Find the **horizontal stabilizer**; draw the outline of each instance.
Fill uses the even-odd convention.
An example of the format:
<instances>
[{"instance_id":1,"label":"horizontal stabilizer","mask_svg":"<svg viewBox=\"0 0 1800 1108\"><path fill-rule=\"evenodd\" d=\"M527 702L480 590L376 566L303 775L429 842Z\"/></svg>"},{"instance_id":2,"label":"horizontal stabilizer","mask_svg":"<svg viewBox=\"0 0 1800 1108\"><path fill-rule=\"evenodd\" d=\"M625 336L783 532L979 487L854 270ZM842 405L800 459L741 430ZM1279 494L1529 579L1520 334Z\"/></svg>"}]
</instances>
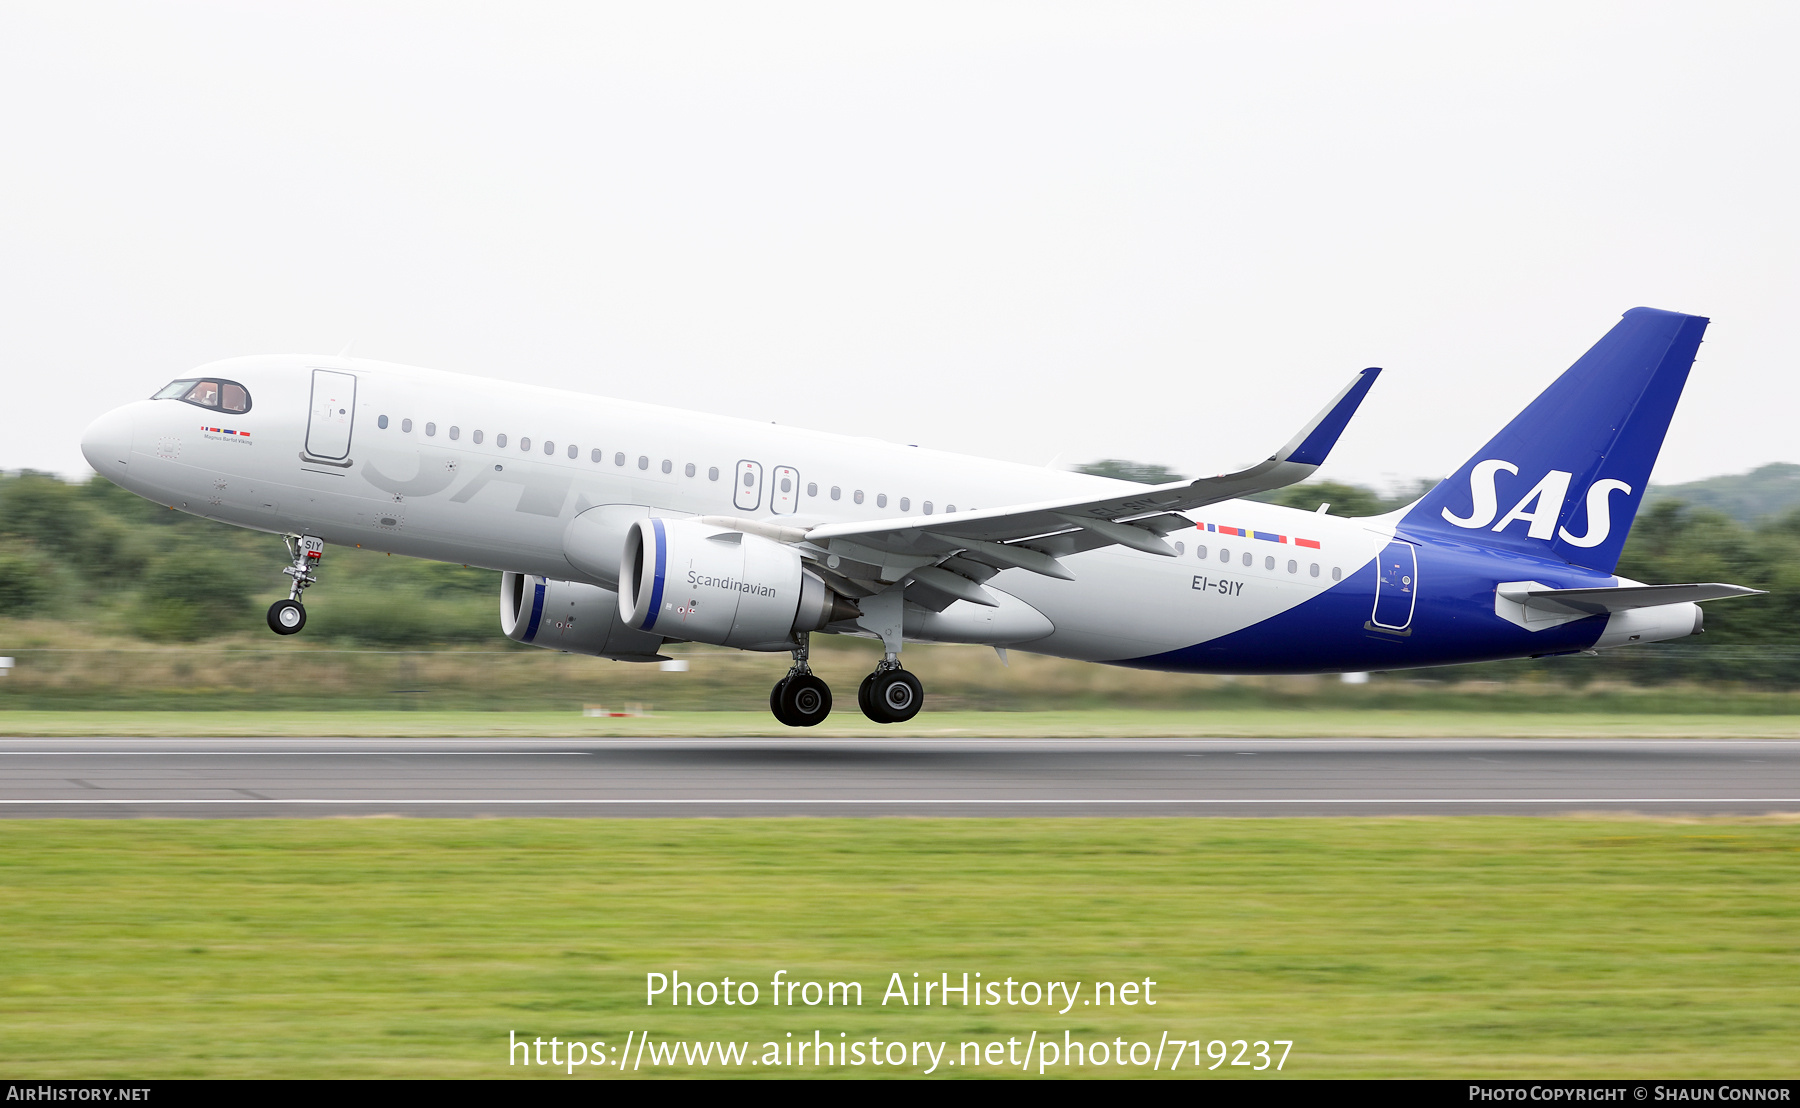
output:
<instances>
[{"instance_id":1,"label":"horizontal stabilizer","mask_svg":"<svg viewBox=\"0 0 1800 1108\"><path fill-rule=\"evenodd\" d=\"M1531 581L1500 584L1497 591L1503 599L1549 614L1598 615L1669 604L1700 602L1738 596L1765 595L1765 591L1723 583L1698 583L1563 589L1551 589Z\"/></svg>"}]
</instances>

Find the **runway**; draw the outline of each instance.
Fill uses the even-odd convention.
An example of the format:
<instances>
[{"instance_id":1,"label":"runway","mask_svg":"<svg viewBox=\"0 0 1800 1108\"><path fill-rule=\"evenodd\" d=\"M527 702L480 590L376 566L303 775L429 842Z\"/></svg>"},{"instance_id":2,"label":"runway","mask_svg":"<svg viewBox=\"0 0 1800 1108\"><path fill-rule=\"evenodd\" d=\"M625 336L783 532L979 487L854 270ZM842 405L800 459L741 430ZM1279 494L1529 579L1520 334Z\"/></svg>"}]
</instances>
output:
<instances>
[{"instance_id":1,"label":"runway","mask_svg":"<svg viewBox=\"0 0 1800 1108\"><path fill-rule=\"evenodd\" d=\"M1582 811L1706 814L1800 813L1800 741L1236 740L847 740L339 739L0 739L0 818L89 817L559 816L1263 816L1475 814L1546 815Z\"/></svg>"}]
</instances>

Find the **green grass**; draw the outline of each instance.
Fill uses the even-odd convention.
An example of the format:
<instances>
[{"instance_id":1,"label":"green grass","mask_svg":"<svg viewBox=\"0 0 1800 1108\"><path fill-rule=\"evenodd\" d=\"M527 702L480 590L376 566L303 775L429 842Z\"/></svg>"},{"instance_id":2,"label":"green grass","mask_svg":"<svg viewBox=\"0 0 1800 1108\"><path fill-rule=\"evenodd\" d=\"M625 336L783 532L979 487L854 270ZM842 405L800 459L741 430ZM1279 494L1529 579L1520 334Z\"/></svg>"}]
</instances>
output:
<instances>
[{"instance_id":1,"label":"green grass","mask_svg":"<svg viewBox=\"0 0 1800 1108\"><path fill-rule=\"evenodd\" d=\"M14 1078L415 1076L507 1077L507 1033L621 1043L627 1034L786 1042L786 1033L958 1041L1073 1032L1081 1039L1294 1039L1286 1076L1791 1076L1800 1032L1800 825L1767 821L1674 822L1489 818L1357 820L613 820L15 821L0 832L0 1057ZM1156 980L1155 1009L901 1009L876 1003L889 973L971 971L992 979ZM686 976L764 982L764 1004L752 1008L645 1008L644 973L679 969ZM863 1008L772 1009L765 986L777 969L802 979L861 980Z\"/></svg>"},{"instance_id":2,"label":"green grass","mask_svg":"<svg viewBox=\"0 0 1800 1108\"><path fill-rule=\"evenodd\" d=\"M593 718L576 712L341 711L335 712L16 710L0 712L0 737L41 736L251 737L571 737L626 738L773 736L799 740L845 737L1242 737L1730 738L1800 738L1800 715L1625 714L1621 715L1427 710L1287 709L1139 710L1113 708L1030 712L926 711L905 725L880 726L865 719L852 704L840 703L825 725L799 731L779 725L766 711L660 711L641 718Z\"/></svg>"}]
</instances>

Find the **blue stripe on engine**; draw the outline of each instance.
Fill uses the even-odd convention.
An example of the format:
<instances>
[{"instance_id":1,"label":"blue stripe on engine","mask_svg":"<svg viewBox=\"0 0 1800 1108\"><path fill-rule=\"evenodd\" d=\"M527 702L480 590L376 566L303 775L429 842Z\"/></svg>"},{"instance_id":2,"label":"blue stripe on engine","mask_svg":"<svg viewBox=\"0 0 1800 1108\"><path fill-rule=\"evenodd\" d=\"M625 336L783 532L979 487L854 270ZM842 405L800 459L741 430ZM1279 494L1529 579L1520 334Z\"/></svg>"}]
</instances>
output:
<instances>
[{"instance_id":1,"label":"blue stripe on engine","mask_svg":"<svg viewBox=\"0 0 1800 1108\"><path fill-rule=\"evenodd\" d=\"M652 630L660 612L665 583L666 563L666 544L664 526L660 518L652 518L656 546L655 553L655 565L652 594L650 598L648 616L641 629L645 631Z\"/></svg>"},{"instance_id":2,"label":"blue stripe on engine","mask_svg":"<svg viewBox=\"0 0 1800 1108\"><path fill-rule=\"evenodd\" d=\"M546 589L545 579L539 577L534 587L533 607L529 621L523 640L528 644L532 643L539 629L545 599Z\"/></svg>"}]
</instances>

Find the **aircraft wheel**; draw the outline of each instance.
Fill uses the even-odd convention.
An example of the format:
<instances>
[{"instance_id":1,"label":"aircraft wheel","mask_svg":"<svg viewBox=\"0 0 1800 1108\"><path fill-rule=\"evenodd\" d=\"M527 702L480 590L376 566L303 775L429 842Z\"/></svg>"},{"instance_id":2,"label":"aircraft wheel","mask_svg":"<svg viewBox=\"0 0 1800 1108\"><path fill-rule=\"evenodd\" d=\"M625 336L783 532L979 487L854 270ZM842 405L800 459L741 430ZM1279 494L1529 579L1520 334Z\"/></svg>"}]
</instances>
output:
<instances>
[{"instance_id":1,"label":"aircraft wheel","mask_svg":"<svg viewBox=\"0 0 1800 1108\"><path fill-rule=\"evenodd\" d=\"M298 633L305 626L306 614L303 605L293 599L283 599L273 604L268 611L267 620L269 628L279 635L290 635Z\"/></svg>"},{"instance_id":2,"label":"aircraft wheel","mask_svg":"<svg viewBox=\"0 0 1800 1108\"><path fill-rule=\"evenodd\" d=\"M776 682L771 691L769 701L770 711L780 723L790 726L796 726L785 713L782 699L782 695L792 677L785 676Z\"/></svg>"},{"instance_id":3,"label":"aircraft wheel","mask_svg":"<svg viewBox=\"0 0 1800 1108\"><path fill-rule=\"evenodd\" d=\"M864 678L859 686L857 696L858 706L865 715L872 720L880 722L870 698L870 691L877 675L872 673Z\"/></svg>"},{"instance_id":4,"label":"aircraft wheel","mask_svg":"<svg viewBox=\"0 0 1800 1108\"><path fill-rule=\"evenodd\" d=\"M831 712L832 697L828 684L811 673L788 677L780 694L783 721L793 726L810 727L822 722Z\"/></svg>"},{"instance_id":5,"label":"aircraft wheel","mask_svg":"<svg viewBox=\"0 0 1800 1108\"><path fill-rule=\"evenodd\" d=\"M921 682L910 672L897 669L875 674L869 686L869 716L878 723L896 723L908 721L918 713L923 704L923 690Z\"/></svg>"}]
</instances>

